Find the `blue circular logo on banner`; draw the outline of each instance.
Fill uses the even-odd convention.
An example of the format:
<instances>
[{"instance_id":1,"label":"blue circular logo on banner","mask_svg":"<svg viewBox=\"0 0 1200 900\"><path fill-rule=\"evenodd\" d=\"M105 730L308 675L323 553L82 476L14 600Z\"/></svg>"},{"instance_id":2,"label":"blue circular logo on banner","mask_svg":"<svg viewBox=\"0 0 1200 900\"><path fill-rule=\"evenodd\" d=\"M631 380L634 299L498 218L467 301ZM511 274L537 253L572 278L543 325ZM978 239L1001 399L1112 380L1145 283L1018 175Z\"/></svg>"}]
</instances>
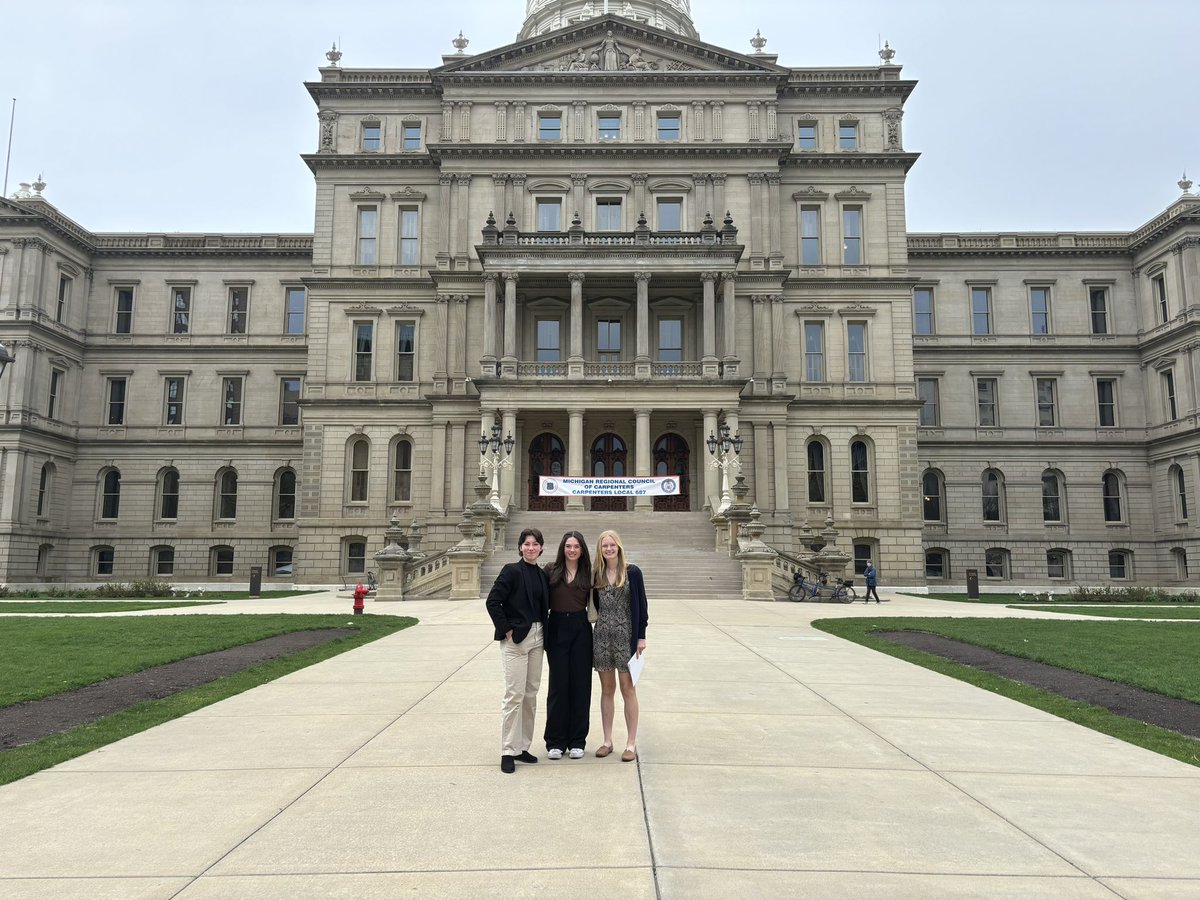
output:
<instances>
[{"instance_id":1,"label":"blue circular logo on banner","mask_svg":"<svg viewBox=\"0 0 1200 900\"><path fill-rule=\"evenodd\" d=\"M677 482L673 479L668 478L663 480L661 484L664 494L673 494L677 492Z\"/></svg>"},{"instance_id":2,"label":"blue circular logo on banner","mask_svg":"<svg viewBox=\"0 0 1200 900\"><path fill-rule=\"evenodd\" d=\"M555 491L557 489L557 485L555 481L549 479L545 479L542 484L542 490L547 493Z\"/></svg>"}]
</instances>

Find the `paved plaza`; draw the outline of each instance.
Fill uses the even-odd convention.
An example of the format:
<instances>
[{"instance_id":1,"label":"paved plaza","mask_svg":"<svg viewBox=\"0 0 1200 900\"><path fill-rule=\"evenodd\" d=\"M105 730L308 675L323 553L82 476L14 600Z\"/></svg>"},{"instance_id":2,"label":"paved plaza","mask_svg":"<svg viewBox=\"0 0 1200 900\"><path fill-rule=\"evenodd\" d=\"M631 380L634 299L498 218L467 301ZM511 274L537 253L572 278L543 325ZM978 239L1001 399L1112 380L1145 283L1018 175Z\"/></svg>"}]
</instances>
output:
<instances>
[{"instance_id":1,"label":"paved plaza","mask_svg":"<svg viewBox=\"0 0 1200 900\"><path fill-rule=\"evenodd\" d=\"M0 789L0 894L4 899L523 897L719 898L1200 898L1200 769L1115 740L1034 709L812 629L813 618L890 615L1049 616L903 596L884 591L891 604L844 606L652 598L637 763L592 757L600 734L597 690L587 757L578 761L545 759L505 776L499 769L500 661L482 601L368 604L368 611L415 615L421 624ZM188 615L236 611L349 612L349 600L329 594L165 612ZM618 700L616 745L625 738Z\"/></svg>"}]
</instances>

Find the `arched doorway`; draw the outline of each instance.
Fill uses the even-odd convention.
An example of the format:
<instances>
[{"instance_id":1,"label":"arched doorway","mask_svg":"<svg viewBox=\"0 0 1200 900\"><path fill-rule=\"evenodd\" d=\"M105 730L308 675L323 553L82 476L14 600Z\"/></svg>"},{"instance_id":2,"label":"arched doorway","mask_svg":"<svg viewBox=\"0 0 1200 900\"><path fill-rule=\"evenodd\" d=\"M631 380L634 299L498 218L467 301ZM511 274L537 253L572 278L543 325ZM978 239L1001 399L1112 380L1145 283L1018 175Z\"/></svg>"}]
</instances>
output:
<instances>
[{"instance_id":1,"label":"arched doorway","mask_svg":"<svg viewBox=\"0 0 1200 900\"><path fill-rule=\"evenodd\" d=\"M655 443L652 452L653 471L656 476L665 476L672 475L678 478L680 491L678 495L658 496L654 498L653 507L655 511L690 511L690 450L688 444L680 435L673 433L663 434Z\"/></svg>"},{"instance_id":2,"label":"arched doorway","mask_svg":"<svg viewBox=\"0 0 1200 900\"><path fill-rule=\"evenodd\" d=\"M619 436L613 433L604 433L596 438L591 449L590 475L594 477L623 477L627 475L627 451L625 443ZM615 497L592 497L590 509L594 511L627 511L627 498L623 496Z\"/></svg>"},{"instance_id":3,"label":"arched doorway","mask_svg":"<svg viewBox=\"0 0 1200 900\"><path fill-rule=\"evenodd\" d=\"M527 506L528 510L551 511L562 511L566 500L562 497L543 497L539 495L539 476L563 476L565 469L565 455L563 443L556 435L547 432L538 435L530 442L528 454L528 497Z\"/></svg>"}]
</instances>

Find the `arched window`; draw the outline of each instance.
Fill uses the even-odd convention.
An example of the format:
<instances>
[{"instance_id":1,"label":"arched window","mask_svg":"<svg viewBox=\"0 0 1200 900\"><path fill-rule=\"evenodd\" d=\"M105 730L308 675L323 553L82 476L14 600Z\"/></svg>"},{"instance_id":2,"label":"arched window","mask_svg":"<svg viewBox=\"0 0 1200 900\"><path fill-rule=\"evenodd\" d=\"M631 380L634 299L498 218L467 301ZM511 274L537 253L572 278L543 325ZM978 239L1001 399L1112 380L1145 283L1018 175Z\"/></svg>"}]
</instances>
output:
<instances>
[{"instance_id":1,"label":"arched window","mask_svg":"<svg viewBox=\"0 0 1200 900\"><path fill-rule=\"evenodd\" d=\"M807 445L808 502L814 504L823 504L827 502L826 467L825 445L819 439L811 439Z\"/></svg>"},{"instance_id":2,"label":"arched window","mask_svg":"<svg viewBox=\"0 0 1200 900\"><path fill-rule=\"evenodd\" d=\"M412 443L406 439L400 439L395 444L393 454L393 485L392 498L394 502L412 502Z\"/></svg>"},{"instance_id":3,"label":"arched window","mask_svg":"<svg viewBox=\"0 0 1200 900\"><path fill-rule=\"evenodd\" d=\"M343 557L346 574L354 575L364 574L366 570L366 552L367 544L366 539L360 536L352 536L344 539L343 544L344 550Z\"/></svg>"},{"instance_id":4,"label":"arched window","mask_svg":"<svg viewBox=\"0 0 1200 900\"><path fill-rule=\"evenodd\" d=\"M350 480L349 501L353 503L364 503L368 501L369 493L369 458L370 442L364 437L360 437L351 441L349 445L349 464Z\"/></svg>"},{"instance_id":5,"label":"arched window","mask_svg":"<svg viewBox=\"0 0 1200 900\"><path fill-rule=\"evenodd\" d=\"M175 551L172 546L157 546L150 549L150 575L155 576L170 576L174 574Z\"/></svg>"},{"instance_id":6,"label":"arched window","mask_svg":"<svg viewBox=\"0 0 1200 900\"><path fill-rule=\"evenodd\" d=\"M1186 549L1177 546L1170 551L1175 562L1176 570L1176 576L1178 580L1185 581L1189 579L1189 569Z\"/></svg>"},{"instance_id":7,"label":"arched window","mask_svg":"<svg viewBox=\"0 0 1200 900\"><path fill-rule=\"evenodd\" d=\"M290 521L296 519L296 504L297 482L296 474L293 469L285 467L278 470L275 475L275 503L274 508L276 520Z\"/></svg>"},{"instance_id":8,"label":"arched window","mask_svg":"<svg viewBox=\"0 0 1200 900\"><path fill-rule=\"evenodd\" d=\"M1047 576L1051 579L1063 580L1071 578L1070 551L1064 549L1054 548L1046 551Z\"/></svg>"},{"instance_id":9,"label":"arched window","mask_svg":"<svg viewBox=\"0 0 1200 900\"><path fill-rule=\"evenodd\" d=\"M854 557L853 559L854 575L863 576L868 562L874 560L878 570L879 564L877 549L878 545L877 541L867 538L855 538L852 544Z\"/></svg>"},{"instance_id":10,"label":"arched window","mask_svg":"<svg viewBox=\"0 0 1200 900\"><path fill-rule=\"evenodd\" d=\"M35 574L40 577L46 577L49 571L50 556L54 548L53 544L46 543L39 545L38 549L35 570Z\"/></svg>"},{"instance_id":11,"label":"arched window","mask_svg":"<svg viewBox=\"0 0 1200 900\"><path fill-rule=\"evenodd\" d=\"M217 482L217 497L216 518L223 520L235 520L237 513L238 485L238 475L236 470L231 468L225 468L218 473Z\"/></svg>"},{"instance_id":12,"label":"arched window","mask_svg":"<svg viewBox=\"0 0 1200 900\"><path fill-rule=\"evenodd\" d=\"M1118 580L1126 580L1133 578L1132 565L1132 553L1124 549L1109 550L1108 557L1110 579Z\"/></svg>"},{"instance_id":13,"label":"arched window","mask_svg":"<svg viewBox=\"0 0 1200 900\"><path fill-rule=\"evenodd\" d=\"M1063 481L1061 476L1057 471L1047 469L1042 473L1041 480L1043 521L1049 523L1057 523L1065 521L1065 508L1063 492Z\"/></svg>"},{"instance_id":14,"label":"arched window","mask_svg":"<svg viewBox=\"0 0 1200 900\"><path fill-rule=\"evenodd\" d=\"M159 520L174 520L178 519L180 480L180 476L176 469L168 467L159 471L157 482L158 502L157 506Z\"/></svg>"},{"instance_id":15,"label":"arched window","mask_svg":"<svg viewBox=\"0 0 1200 900\"><path fill-rule=\"evenodd\" d=\"M1108 471L1102 477L1102 496L1104 516L1104 521L1114 523L1123 521L1122 486L1121 479L1117 471Z\"/></svg>"},{"instance_id":16,"label":"arched window","mask_svg":"<svg viewBox=\"0 0 1200 900\"><path fill-rule=\"evenodd\" d=\"M1171 465L1169 472L1169 483L1173 496L1176 518L1181 521L1186 521L1189 517L1187 490L1185 475L1183 469L1178 465Z\"/></svg>"},{"instance_id":17,"label":"arched window","mask_svg":"<svg viewBox=\"0 0 1200 900\"><path fill-rule=\"evenodd\" d=\"M1005 508L1005 498L1004 481L1002 473L995 469L988 469L983 472L981 485L982 497L982 513L984 522L1004 522Z\"/></svg>"},{"instance_id":18,"label":"arched window","mask_svg":"<svg viewBox=\"0 0 1200 900\"><path fill-rule=\"evenodd\" d=\"M944 521L943 497L944 489L944 481L942 473L935 469L927 469L922 477L922 499L923 521L939 523Z\"/></svg>"},{"instance_id":19,"label":"arched window","mask_svg":"<svg viewBox=\"0 0 1200 900\"><path fill-rule=\"evenodd\" d=\"M119 512L121 485L121 472L113 467L104 471L101 477L101 493L100 518L104 520L117 520Z\"/></svg>"},{"instance_id":20,"label":"arched window","mask_svg":"<svg viewBox=\"0 0 1200 900\"><path fill-rule=\"evenodd\" d=\"M36 514L38 518L49 518L52 501L52 490L54 467L52 463L47 462L41 466L36 507Z\"/></svg>"},{"instance_id":21,"label":"arched window","mask_svg":"<svg viewBox=\"0 0 1200 900\"><path fill-rule=\"evenodd\" d=\"M1003 548L990 548L985 551L985 573L987 578L998 579L1007 579L1009 575L1009 551Z\"/></svg>"},{"instance_id":22,"label":"arched window","mask_svg":"<svg viewBox=\"0 0 1200 900\"><path fill-rule=\"evenodd\" d=\"M869 503L871 498L870 482L869 453L867 443L861 440L855 440L850 444L852 503Z\"/></svg>"},{"instance_id":23,"label":"arched window","mask_svg":"<svg viewBox=\"0 0 1200 900\"><path fill-rule=\"evenodd\" d=\"M925 573L927 578L934 579L944 579L950 577L949 551L943 548L929 548L925 554Z\"/></svg>"},{"instance_id":24,"label":"arched window","mask_svg":"<svg viewBox=\"0 0 1200 900\"><path fill-rule=\"evenodd\" d=\"M235 553L233 547L221 545L210 548L210 575L217 576L232 576L234 572Z\"/></svg>"},{"instance_id":25,"label":"arched window","mask_svg":"<svg viewBox=\"0 0 1200 900\"><path fill-rule=\"evenodd\" d=\"M105 545L92 547L92 570L94 575L101 576L110 576L114 573L115 565L115 552L113 547Z\"/></svg>"},{"instance_id":26,"label":"arched window","mask_svg":"<svg viewBox=\"0 0 1200 900\"><path fill-rule=\"evenodd\" d=\"M292 577L294 573L294 548L286 546L277 546L271 548L269 556L270 562L270 574L274 577Z\"/></svg>"}]
</instances>

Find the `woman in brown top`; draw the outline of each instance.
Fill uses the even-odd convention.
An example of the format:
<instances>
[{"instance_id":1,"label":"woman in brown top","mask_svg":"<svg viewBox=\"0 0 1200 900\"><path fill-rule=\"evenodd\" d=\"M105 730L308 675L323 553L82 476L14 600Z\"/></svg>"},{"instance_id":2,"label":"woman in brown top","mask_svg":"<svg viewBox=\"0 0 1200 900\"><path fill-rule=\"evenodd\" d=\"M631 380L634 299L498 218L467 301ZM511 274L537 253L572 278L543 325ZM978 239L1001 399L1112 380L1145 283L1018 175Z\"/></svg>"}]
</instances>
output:
<instances>
[{"instance_id":1,"label":"woman in brown top","mask_svg":"<svg viewBox=\"0 0 1200 900\"><path fill-rule=\"evenodd\" d=\"M567 531L561 540L555 560L546 569L550 587L550 614L546 634L545 648L549 663L549 681L545 738L549 760L561 759L566 753L571 759L582 759L589 726L592 677L592 631L587 610L592 584L591 563L586 541L578 531Z\"/></svg>"}]
</instances>

